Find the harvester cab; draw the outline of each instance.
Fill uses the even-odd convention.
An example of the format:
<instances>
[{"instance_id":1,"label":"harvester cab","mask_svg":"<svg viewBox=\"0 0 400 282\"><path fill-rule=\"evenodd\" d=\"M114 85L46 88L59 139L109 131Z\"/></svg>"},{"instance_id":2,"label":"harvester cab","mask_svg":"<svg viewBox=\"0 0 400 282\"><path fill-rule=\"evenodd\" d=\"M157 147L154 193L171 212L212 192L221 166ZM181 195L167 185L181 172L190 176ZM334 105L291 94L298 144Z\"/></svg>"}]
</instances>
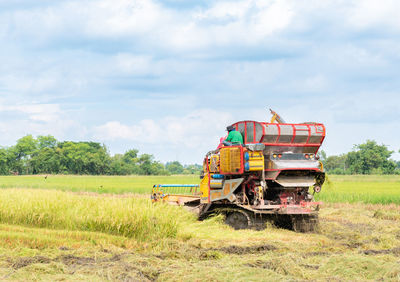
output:
<instances>
[{"instance_id":1,"label":"harvester cab","mask_svg":"<svg viewBox=\"0 0 400 282\"><path fill-rule=\"evenodd\" d=\"M200 220L214 213L223 213L226 217L226 223L237 229L248 228L262 228L267 220L272 220L276 225L303 232L313 231L317 228L318 220L318 211L321 203L314 201L313 193L320 191L325 178L323 168L316 155L325 137L325 126L320 123L284 123L283 119L275 112L271 110L273 116L270 123L253 121L240 121L231 125L244 136L244 145L223 146L213 151L208 152L204 158L200 184L186 185L154 185L152 195L153 201L165 201L187 206L198 206Z\"/></svg>"}]
</instances>

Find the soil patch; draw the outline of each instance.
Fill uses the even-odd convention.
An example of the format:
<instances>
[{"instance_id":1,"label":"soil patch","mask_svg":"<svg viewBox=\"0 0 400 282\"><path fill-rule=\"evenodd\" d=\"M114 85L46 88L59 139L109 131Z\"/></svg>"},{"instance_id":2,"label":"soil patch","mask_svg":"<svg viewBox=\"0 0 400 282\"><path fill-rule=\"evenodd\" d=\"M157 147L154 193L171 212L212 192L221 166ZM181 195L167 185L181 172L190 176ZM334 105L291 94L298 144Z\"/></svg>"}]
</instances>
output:
<instances>
[{"instance_id":1,"label":"soil patch","mask_svg":"<svg viewBox=\"0 0 400 282\"><path fill-rule=\"evenodd\" d=\"M363 234L372 234L374 230L375 230L373 226L366 224L361 223L357 223L351 222L342 218L333 219L329 219L325 218L324 221L327 222L332 222L337 223L341 225L345 228L354 231L359 232Z\"/></svg>"},{"instance_id":2,"label":"soil patch","mask_svg":"<svg viewBox=\"0 0 400 282\"><path fill-rule=\"evenodd\" d=\"M37 256L33 257L23 257L18 259L10 265L14 269L18 269L31 265L31 264L42 263L48 264L49 263L52 261L50 258L42 256Z\"/></svg>"},{"instance_id":3,"label":"soil patch","mask_svg":"<svg viewBox=\"0 0 400 282\"><path fill-rule=\"evenodd\" d=\"M317 270L321 267L318 265L303 264L299 265L302 266L305 268Z\"/></svg>"},{"instance_id":4,"label":"soil patch","mask_svg":"<svg viewBox=\"0 0 400 282\"><path fill-rule=\"evenodd\" d=\"M16 271L33 264L48 264L52 262L57 262L66 265L69 269L69 274L73 275L78 269L84 269L81 267L92 269L101 268L105 268L109 269L109 273L113 278L113 279L125 281L156 281L161 272L157 269L143 269L141 265L128 263L123 260L124 254L114 254L113 256L106 258L81 257L70 254L64 254L66 255L61 255L55 258L51 258L43 256L25 257L14 259L9 258L8 261L13 271L6 276L1 278L4 279ZM104 277L108 279L111 277Z\"/></svg>"},{"instance_id":5,"label":"soil patch","mask_svg":"<svg viewBox=\"0 0 400 282\"><path fill-rule=\"evenodd\" d=\"M90 257L80 257L68 254L69 255L62 255L55 259L56 260L61 262L66 265L70 266L71 265L82 265L93 264L95 261L96 260Z\"/></svg>"},{"instance_id":6,"label":"soil patch","mask_svg":"<svg viewBox=\"0 0 400 282\"><path fill-rule=\"evenodd\" d=\"M320 256L328 256L332 254L332 253L325 252L321 251L315 251L317 252L312 252L304 253L302 256L302 257L307 258L307 257Z\"/></svg>"},{"instance_id":7,"label":"soil patch","mask_svg":"<svg viewBox=\"0 0 400 282\"><path fill-rule=\"evenodd\" d=\"M14 261L9 259L10 264L13 269L18 269L34 264L38 263L47 264L53 262L61 262L67 266L76 265L89 265L97 263L112 262L116 262L122 260L122 255L116 254L109 258L103 258L95 260L94 258L90 257L81 257L69 254L65 255L62 255L52 259L44 256L26 257L19 258Z\"/></svg>"},{"instance_id":8,"label":"soil patch","mask_svg":"<svg viewBox=\"0 0 400 282\"><path fill-rule=\"evenodd\" d=\"M393 254L400 255L400 247L395 248L383 250L366 250L361 253L363 253L367 255L371 255L388 254Z\"/></svg>"},{"instance_id":9,"label":"soil patch","mask_svg":"<svg viewBox=\"0 0 400 282\"><path fill-rule=\"evenodd\" d=\"M242 265L245 266L246 266L254 268L271 269L275 268L274 267L272 263L263 261L256 261L252 263L247 263Z\"/></svg>"},{"instance_id":10,"label":"soil patch","mask_svg":"<svg viewBox=\"0 0 400 282\"><path fill-rule=\"evenodd\" d=\"M233 246L224 247L216 249L210 249L216 251L221 251L225 253L242 255L247 254L251 254L269 251L278 249L275 246L271 245L246 246L244 248L243 246L239 246L231 245Z\"/></svg>"}]
</instances>

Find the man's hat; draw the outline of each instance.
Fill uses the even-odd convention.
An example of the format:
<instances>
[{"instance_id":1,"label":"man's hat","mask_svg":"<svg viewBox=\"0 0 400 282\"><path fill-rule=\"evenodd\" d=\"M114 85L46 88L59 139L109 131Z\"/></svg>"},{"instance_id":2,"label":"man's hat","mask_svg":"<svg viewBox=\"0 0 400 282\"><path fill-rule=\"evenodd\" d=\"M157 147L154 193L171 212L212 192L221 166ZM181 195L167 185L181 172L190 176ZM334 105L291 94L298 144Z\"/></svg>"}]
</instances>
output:
<instances>
[{"instance_id":1,"label":"man's hat","mask_svg":"<svg viewBox=\"0 0 400 282\"><path fill-rule=\"evenodd\" d=\"M230 126L229 126L226 128L228 132L233 131L231 130L235 130L235 129L232 125Z\"/></svg>"}]
</instances>

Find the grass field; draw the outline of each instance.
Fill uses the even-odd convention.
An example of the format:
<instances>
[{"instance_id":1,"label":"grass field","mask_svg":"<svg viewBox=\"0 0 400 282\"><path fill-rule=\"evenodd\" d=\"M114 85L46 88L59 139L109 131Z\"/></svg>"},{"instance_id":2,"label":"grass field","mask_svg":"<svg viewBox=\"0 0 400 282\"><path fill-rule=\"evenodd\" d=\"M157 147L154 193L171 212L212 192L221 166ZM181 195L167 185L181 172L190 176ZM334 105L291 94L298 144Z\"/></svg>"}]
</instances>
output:
<instances>
[{"instance_id":1,"label":"grass field","mask_svg":"<svg viewBox=\"0 0 400 282\"><path fill-rule=\"evenodd\" d=\"M45 189L55 189L63 191L81 191L103 193L114 193L118 194L131 193L150 194L153 184L168 184L199 184L199 177L191 175L173 176L66 176L50 175L45 178L45 176L0 176L0 188L22 188ZM400 204L400 175L384 176L386 175L360 175L352 176L348 175L342 176L333 175L328 177L328 180L324 185L321 193L316 195L316 199L326 202L343 202L354 203L358 202L367 203L386 204L393 203Z\"/></svg>"},{"instance_id":2,"label":"grass field","mask_svg":"<svg viewBox=\"0 0 400 282\"><path fill-rule=\"evenodd\" d=\"M199 184L199 176L195 175L173 176L74 176L52 175L47 176L41 175L39 176L0 176L0 188L22 188L45 189L55 189L63 191L80 191L104 193L114 193L118 194L127 193L135 193L150 194L153 184L172 184L176 183L183 184Z\"/></svg>"},{"instance_id":3,"label":"grass field","mask_svg":"<svg viewBox=\"0 0 400 282\"><path fill-rule=\"evenodd\" d=\"M356 176L351 175L339 176L336 175L332 176L328 176L328 180L324 185L321 193L315 199L327 202L337 202L358 203L356 202L379 204L389 204L391 203L400 204L400 175L354 175Z\"/></svg>"},{"instance_id":4,"label":"grass field","mask_svg":"<svg viewBox=\"0 0 400 282\"><path fill-rule=\"evenodd\" d=\"M46 180L43 176L20 176L0 177L1 188L0 201L0 280L28 280L53 281L64 280L117 281L204 281L329 280L362 281L371 280L400 281L400 205L396 204L400 196L400 176L331 176L318 197L326 202L320 212L320 231L312 234L303 234L268 226L265 230L259 231L250 230L236 231L223 224L221 216L198 222L194 215L182 208L163 204L151 204L147 196L134 193L148 194L155 183L198 183L198 177L185 176L163 177L115 177L55 176L49 175ZM368 203L376 201L382 204Z\"/></svg>"}]
</instances>

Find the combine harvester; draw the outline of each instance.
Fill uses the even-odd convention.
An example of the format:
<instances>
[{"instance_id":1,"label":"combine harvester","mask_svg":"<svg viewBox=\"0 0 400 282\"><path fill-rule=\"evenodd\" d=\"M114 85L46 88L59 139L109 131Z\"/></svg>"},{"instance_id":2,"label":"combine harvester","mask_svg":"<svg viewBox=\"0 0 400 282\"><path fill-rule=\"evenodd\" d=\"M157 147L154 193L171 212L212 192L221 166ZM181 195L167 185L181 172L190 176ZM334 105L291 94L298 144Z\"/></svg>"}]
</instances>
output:
<instances>
[{"instance_id":1,"label":"combine harvester","mask_svg":"<svg viewBox=\"0 0 400 282\"><path fill-rule=\"evenodd\" d=\"M198 209L199 220L213 214L224 214L226 223L236 229L254 228L258 229L264 227L266 221L272 221L275 225L301 232L314 232L318 226L318 211L321 203L314 201L314 193L320 191L325 179L325 175L322 164L318 159L316 155L325 137L325 128L324 124L314 122L294 124L285 123L279 115L271 110L273 116L270 122L240 121L231 125L243 135L244 145L223 146L213 151L208 152L203 163L203 170L200 185L159 184L153 186L152 201L164 201Z\"/></svg>"}]
</instances>

